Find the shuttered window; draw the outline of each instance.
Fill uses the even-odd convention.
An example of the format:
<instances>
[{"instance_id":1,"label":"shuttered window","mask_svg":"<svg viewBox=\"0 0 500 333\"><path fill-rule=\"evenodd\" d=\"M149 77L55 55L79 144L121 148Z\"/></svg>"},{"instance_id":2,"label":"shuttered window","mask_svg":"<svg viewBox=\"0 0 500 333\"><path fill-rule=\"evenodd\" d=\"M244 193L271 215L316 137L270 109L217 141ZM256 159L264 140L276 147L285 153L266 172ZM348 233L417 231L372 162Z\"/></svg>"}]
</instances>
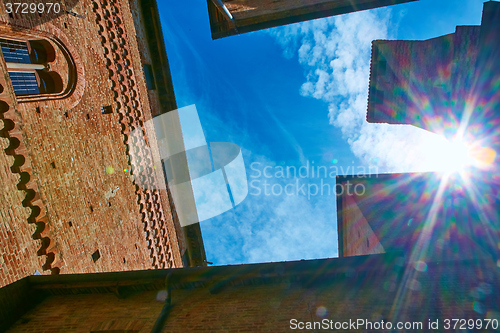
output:
<instances>
[{"instance_id":1,"label":"shuttered window","mask_svg":"<svg viewBox=\"0 0 500 333\"><path fill-rule=\"evenodd\" d=\"M31 63L27 46L26 42L16 41L12 40L0 39L0 44L4 58L6 62L17 63Z\"/></svg>"},{"instance_id":2,"label":"shuttered window","mask_svg":"<svg viewBox=\"0 0 500 333\"><path fill-rule=\"evenodd\" d=\"M16 95L21 95L38 94L40 93L38 85L35 74L31 72L8 72Z\"/></svg>"}]
</instances>

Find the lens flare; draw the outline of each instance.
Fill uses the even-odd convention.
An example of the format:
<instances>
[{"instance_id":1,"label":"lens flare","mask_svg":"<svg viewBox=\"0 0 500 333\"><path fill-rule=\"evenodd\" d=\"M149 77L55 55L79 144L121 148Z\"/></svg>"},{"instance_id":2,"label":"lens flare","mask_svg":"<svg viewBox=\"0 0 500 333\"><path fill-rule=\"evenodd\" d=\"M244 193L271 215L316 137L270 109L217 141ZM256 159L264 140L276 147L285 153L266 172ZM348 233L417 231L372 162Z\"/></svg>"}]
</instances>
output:
<instances>
[{"instance_id":1,"label":"lens flare","mask_svg":"<svg viewBox=\"0 0 500 333\"><path fill-rule=\"evenodd\" d=\"M492 167L496 157L496 151L477 142L470 142L462 138L447 139L443 136L436 135L433 139L420 144L422 148L426 151L428 169L435 171L442 172L449 174L454 173L464 173L467 171L472 171L472 168L488 169Z\"/></svg>"},{"instance_id":2,"label":"lens flare","mask_svg":"<svg viewBox=\"0 0 500 333\"><path fill-rule=\"evenodd\" d=\"M475 148L471 150L470 154L474 161L474 165L479 168L484 169L486 169L492 166L496 158L496 152L492 148L486 147L475 147Z\"/></svg>"},{"instance_id":3,"label":"lens flare","mask_svg":"<svg viewBox=\"0 0 500 333\"><path fill-rule=\"evenodd\" d=\"M457 172L464 171L465 168L475 163L472 157L470 148L464 141L459 139L448 141L447 148L443 153L445 158L445 171L450 172Z\"/></svg>"}]
</instances>

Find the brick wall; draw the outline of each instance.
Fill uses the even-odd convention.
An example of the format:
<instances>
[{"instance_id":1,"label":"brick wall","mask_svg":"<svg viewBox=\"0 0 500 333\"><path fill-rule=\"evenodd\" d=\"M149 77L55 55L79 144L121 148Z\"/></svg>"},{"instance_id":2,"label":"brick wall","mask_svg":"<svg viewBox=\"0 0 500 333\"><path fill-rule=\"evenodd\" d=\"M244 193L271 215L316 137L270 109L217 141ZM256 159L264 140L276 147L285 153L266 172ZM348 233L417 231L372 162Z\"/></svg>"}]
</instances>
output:
<instances>
[{"instance_id":1,"label":"brick wall","mask_svg":"<svg viewBox=\"0 0 500 333\"><path fill-rule=\"evenodd\" d=\"M373 42L370 72L370 89L368 103L367 121L372 122L383 122L393 124L410 124L437 133L452 137L458 126L467 102L478 98L478 93L470 87L477 85L477 75L474 70L479 51L479 41L480 31L485 27L477 26L457 26L455 33L421 41L397 41L378 40Z\"/></svg>"},{"instance_id":2,"label":"brick wall","mask_svg":"<svg viewBox=\"0 0 500 333\"><path fill-rule=\"evenodd\" d=\"M13 172L11 168L15 165L17 157L12 148L16 143L16 136L9 134L18 128L18 117L12 107L12 97L9 93L5 77L1 75L0 80L1 89L0 98L0 125L2 129L0 133L0 215L0 287L11 283L25 276L30 275L41 269L45 262L44 258L37 256L40 245L35 242L32 237L36 230L36 226L27 222L31 213L31 209L22 205L26 195L25 191L19 191L17 186L21 180L20 172ZM1 63L2 70L4 74L4 67Z\"/></svg>"},{"instance_id":3,"label":"brick wall","mask_svg":"<svg viewBox=\"0 0 500 333\"><path fill-rule=\"evenodd\" d=\"M167 191L146 190L135 185L132 171L137 176L140 169L154 181L159 181L149 169L160 162L148 150L156 144L148 137L144 147L130 133L132 128L141 128L155 111L151 109L160 103L147 91L140 54L146 46L138 41L129 1L98 2L82 0L71 10L81 16L64 15L50 22L35 26L35 22L23 20L16 22L2 16L0 20L0 35L18 38L12 24L29 27L21 38L33 36L57 40L67 49L76 69L74 90L62 99L32 101L16 98L5 74L0 80L4 90L0 96L9 110L2 110L1 117L13 127L2 131L0 159L0 219L0 287L38 271L47 274L115 271L182 266L181 249L178 244L179 235L172 219ZM134 170L130 163L130 149L135 149L142 159ZM101 114L102 106L111 106L112 114ZM20 141L19 147L8 149L14 137ZM15 158L23 159L17 169L11 169ZM101 257L95 263L91 256L98 249ZM21 187L17 186L22 175L28 178ZM68 79L69 73L60 68L60 74Z\"/></svg>"},{"instance_id":4,"label":"brick wall","mask_svg":"<svg viewBox=\"0 0 500 333\"><path fill-rule=\"evenodd\" d=\"M386 265L387 255L374 255L360 261L356 258L331 259L327 261L264 264L214 268L189 274L182 288L173 290L171 308L163 327L163 332L291 332L290 320L296 318L297 322L344 321L362 319L373 322L421 322L424 329L429 321L438 319L443 331L443 320L449 318L474 319L500 319L500 301L497 296L500 291L500 269L495 264L476 261L429 262L405 263L403 257ZM101 329L135 329L140 332L149 332L160 314L162 305L157 299L158 292L145 292L124 299L108 294L53 296L48 298L35 309L21 317L9 332L28 332L35 327L43 327L48 332L86 332ZM222 279L216 276L207 278L211 271L224 271L229 275ZM239 274L246 269L252 270L254 275L240 278ZM348 331L373 332L384 331L361 328ZM316 269L302 268L297 266L314 264ZM286 271L296 265L297 273ZM320 331L339 331L334 328Z\"/></svg>"},{"instance_id":5,"label":"brick wall","mask_svg":"<svg viewBox=\"0 0 500 333\"><path fill-rule=\"evenodd\" d=\"M343 239L342 244L343 248L342 255L347 256L364 255L368 254L385 253L385 249L382 245L359 208L354 198L356 196L344 194L342 198L343 211L341 224L342 226L342 235Z\"/></svg>"},{"instance_id":6,"label":"brick wall","mask_svg":"<svg viewBox=\"0 0 500 333\"><path fill-rule=\"evenodd\" d=\"M157 292L146 292L124 299L120 299L112 294L100 294L53 296L40 304L37 308L23 316L9 331L14 332L80 332L84 333L110 330L122 332L150 332L164 304L156 300Z\"/></svg>"}]
</instances>

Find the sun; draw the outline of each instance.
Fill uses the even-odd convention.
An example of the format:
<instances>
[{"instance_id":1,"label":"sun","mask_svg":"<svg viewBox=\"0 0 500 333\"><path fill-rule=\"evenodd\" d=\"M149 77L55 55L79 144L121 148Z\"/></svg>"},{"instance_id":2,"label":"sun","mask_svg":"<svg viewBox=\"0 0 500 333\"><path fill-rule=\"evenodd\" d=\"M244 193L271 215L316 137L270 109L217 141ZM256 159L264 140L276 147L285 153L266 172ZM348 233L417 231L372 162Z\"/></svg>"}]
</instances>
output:
<instances>
[{"instance_id":1,"label":"sun","mask_svg":"<svg viewBox=\"0 0 500 333\"><path fill-rule=\"evenodd\" d=\"M442 171L451 173L456 172L460 172L465 171L466 168L474 164L474 159L471 153L471 148L464 140L458 139L448 140L447 141L443 150L443 154Z\"/></svg>"},{"instance_id":2,"label":"sun","mask_svg":"<svg viewBox=\"0 0 500 333\"><path fill-rule=\"evenodd\" d=\"M466 140L462 137L456 137L452 139L448 139L443 136L438 135L425 144L425 149L428 160L428 164L432 170L448 174L457 173L463 173L474 170L475 168L484 169L488 169L493 163L496 157L495 151L488 147L483 146L479 141L475 142Z\"/></svg>"}]
</instances>

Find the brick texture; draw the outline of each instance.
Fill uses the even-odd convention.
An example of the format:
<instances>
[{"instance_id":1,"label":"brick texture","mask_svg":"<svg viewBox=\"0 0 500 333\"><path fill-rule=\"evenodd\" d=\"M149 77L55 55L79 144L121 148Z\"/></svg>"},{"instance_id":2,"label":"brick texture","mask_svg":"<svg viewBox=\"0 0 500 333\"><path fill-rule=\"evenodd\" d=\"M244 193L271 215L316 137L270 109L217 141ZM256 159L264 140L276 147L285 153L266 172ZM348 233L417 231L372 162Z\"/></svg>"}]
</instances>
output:
<instances>
[{"instance_id":1,"label":"brick texture","mask_svg":"<svg viewBox=\"0 0 500 333\"><path fill-rule=\"evenodd\" d=\"M92 1L82 0L71 10L80 16L65 15L43 24L20 17L9 18L5 13L0 18L0 37L25 40L45 38L55 45L56 52L67 52L66 61L53 62L51 69L58 71L66 85L75 85L67 93L56 98L50 96L16 97L9 79L3 58L0 62L3 74L0 79L3 91L0 95L1 104L0 173L0 287L38 271L44 274L81 273L177 267L182 266L182 237L173 220L167 192L139 187L134 180L134 176L146 175L149 182L165 182L154 175L151 168L159 163L153 137L141 141L129 136L133 129L142 129L145 122L159 112L155 109L159 104L157 95L148 92L142 67L141 54L149 55L141 27L139 7L135 1ZM130 158L131 150L140 157L139 162L131 166ZM101 113L102 106L111 106L112 114ZM94 262L91 256L98 249L101 258ZM16 26L26 28L22 33L17 33Z\"/></svg>"},{"instance_id":2,"label":"brick texture","mask_svg":"<svg viewBox=\"0 0 500 333\"><path fill-rule=\"evenodd\" d=\"M409 124L438 133L444 132L446 128L458 128L457 122L462 118L462 111L465 107L467 98L471 93L469 88L475 84L476 77L474 69L479 50L480 26L457 26L455 33L423 41L397 41L379 40L373 41L370 71L370 78L367 117L367 122L372 122L396 124Z\"/></svg>"},{"instance_id":3,"label":"brick texture","mask_svg":"<svg viewBox=\"0 0 500 333\"><path fill-rule=\"evenodd\" d=\"M354 258L333 259L304 262L216 267L185 274L185 282L172 290L171 307L163 326L163 332L284 332L293 331L290 327L290 320L295 319L299 322L320 322L324 319L339 322L361 319L373 322L391 322L395 327L398 322L422 323L421 328L406 331L429 331L427 322L439 320L440 324L438 331L444 331L444 319L500 319L500 301L497 296L500 291L500 271L494 262L465 261L404 263L404 259L385 265L386 255L375 255L362 262ZM36 308L22 316L8 332L30 332L41 327L37 332L84 332L104 330L135 330L139 332L150 332L161 312L163 304L157 300L160 292L144 292L122 299L111 294L73 295L62 295L50 296ZM365 332L378 332L391 330L368 329L364 326L344 331ZM228 275L222 279L210 273L216 271L223 271ZM339 329L321 329L316 328L303 330L333 332ZM239 274L245 270L253 270L252 274L242 278ZM314 264L314 270L307 269L303 264ZM297 269L296 273L286 272L293 267Z\"/></svg>"},{"instance_id":4,"label":"brick texture","mask_svg":"<svg viewBox=\"0 0 500 333\"><path fill-rule=\"evenodd\" d=\"M156 298L157 292L148 292L125 299L119 299L114 294L82 295L54 296L40 304L36 310L25 315L10 331L15 332L80 332L85 333L98 331L133 332L150 332L163 306Z\"/></svg>"}]
</instances>

